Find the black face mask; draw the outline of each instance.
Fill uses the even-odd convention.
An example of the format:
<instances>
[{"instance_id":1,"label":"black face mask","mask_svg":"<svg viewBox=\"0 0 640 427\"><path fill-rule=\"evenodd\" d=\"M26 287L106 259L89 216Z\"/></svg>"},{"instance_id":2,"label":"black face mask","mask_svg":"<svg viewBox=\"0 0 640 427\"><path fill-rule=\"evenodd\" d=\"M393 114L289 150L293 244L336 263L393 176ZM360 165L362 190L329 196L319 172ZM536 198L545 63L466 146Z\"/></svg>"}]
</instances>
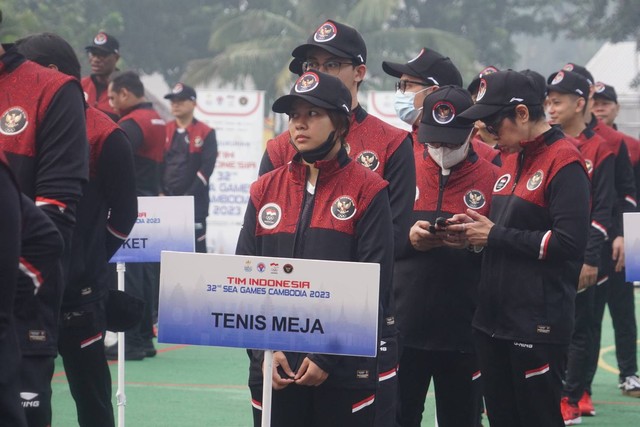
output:
<instances>
[{"instance_id":1,"label":"black face mask","mask_svg":"<svg viewBox=\"0 0 640 427\"><path fill-rule=\"evenodd\" d=\"M334 139L335 131L332 131L329 135L327 139L319 146L312 150L303 152L299 151L291 139L290 142L294 148L301 156L304 161L310 164L314 163L325 158L333 148L336 142Z\"/></svg>"}]
</instances>

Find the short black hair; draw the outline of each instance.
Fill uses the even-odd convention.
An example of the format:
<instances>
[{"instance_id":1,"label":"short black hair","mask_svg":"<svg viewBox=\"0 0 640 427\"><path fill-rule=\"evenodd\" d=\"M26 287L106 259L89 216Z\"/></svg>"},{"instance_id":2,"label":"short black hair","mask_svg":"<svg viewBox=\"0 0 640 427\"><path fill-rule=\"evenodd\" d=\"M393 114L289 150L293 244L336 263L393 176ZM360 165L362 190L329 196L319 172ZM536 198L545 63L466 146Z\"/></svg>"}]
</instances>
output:
<instances>
[{"instance_id":1,"label":"short black hair","mask_svg":"<svg viewBox=\"0 0 640 427\"><path fill-rule=\"evenodd\" d=\"M140 98L144 96L144 86L140 79L139 75L133 71L126 71L117 74L111 81L112 89L115 92L119 92L123 88L125 88L135 96Z\"/></svg>"},{"instance_id":2,"label":"short black hair","mask_svg":"<svg viewBox=\"0 0 640 427\"><path fill-rule=\"evenodd\" d=\"M81 66L77 57L72 47L65 39L54 33L46 32L27 36L15 42L18 52L28 59L41 65L47 67L52 64L56 66L59 71L80 80L81 76Z\"/></svg>"}]
</instances>

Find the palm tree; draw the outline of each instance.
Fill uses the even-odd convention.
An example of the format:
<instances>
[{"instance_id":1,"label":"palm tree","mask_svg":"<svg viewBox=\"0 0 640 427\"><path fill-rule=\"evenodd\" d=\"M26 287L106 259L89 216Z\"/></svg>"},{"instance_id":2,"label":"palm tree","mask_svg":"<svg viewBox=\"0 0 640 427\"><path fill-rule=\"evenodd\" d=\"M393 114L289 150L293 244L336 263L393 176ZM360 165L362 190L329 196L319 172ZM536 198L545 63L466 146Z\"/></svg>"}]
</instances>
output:
<instances>
[{"instance_id":1,"label":"palm tree","mask_svg":"<svg viewBox=\"0 0 640 427\"><path fill-rule=\"evenodd\" d=\"M304 43L312 32L327 19L333 19L357 28L367 43L368 56L367 61L369 71L366 81L370 88L392 88L391 78L383 73L381 66L383 60L405 62L416 55L423 46L429 47L449 56L460 67L463 74L469 75L475 71L472 45L458 36L441 30L418 28L390 28L388 22L401 3L397 0L357 0L353 6L348 8L345 0L326 0L322 2L311 0L271 0L267 6L244 10L238 9L225 13L214 22L209 44L212 57L191 61L184 78L186 82L197 85L216 78L242 88L250 76L256 88L267 91L267 102L288 91L295 76L288 69L292 50L298 45Z\"/></svg>"}]
</instances>

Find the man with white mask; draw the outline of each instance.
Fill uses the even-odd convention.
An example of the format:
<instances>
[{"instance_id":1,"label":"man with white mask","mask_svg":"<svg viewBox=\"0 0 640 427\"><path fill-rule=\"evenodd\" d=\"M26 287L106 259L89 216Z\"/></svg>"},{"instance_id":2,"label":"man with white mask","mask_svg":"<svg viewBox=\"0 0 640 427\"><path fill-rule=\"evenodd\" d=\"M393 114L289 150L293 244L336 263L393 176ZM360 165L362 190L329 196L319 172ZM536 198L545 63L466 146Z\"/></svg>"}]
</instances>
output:
<instances>
[{"instance_id":1,"label":"man with white mask","mask_svg":"<svg viewBox=\"0 0 640 427\"><path fill-rule=\"evenodd\" d=\"M473 105L470 94L461 87L449 85L437 89L425 97L417 133L419 145L426 147L429 155L416 157L417 187L410 234L411 247L403 258L396 261L394 273L394 291L397 307L397 322L402 344L398 374L400 397L397 422L399 426L420 426L425 398L432 379L435 386L438 423L441 427L454 426L477 427L480 401L479 373L472 338L471 322L475 309L482 248L467 247L464 239L459 239L460 234L448 231L448 220L457 212L472 209L480 213L489 212L492 190L497 177L498 168L476 154L470 141L473 135L473 122L459 122L458 115Z\"/></svg>"}]
</instances>

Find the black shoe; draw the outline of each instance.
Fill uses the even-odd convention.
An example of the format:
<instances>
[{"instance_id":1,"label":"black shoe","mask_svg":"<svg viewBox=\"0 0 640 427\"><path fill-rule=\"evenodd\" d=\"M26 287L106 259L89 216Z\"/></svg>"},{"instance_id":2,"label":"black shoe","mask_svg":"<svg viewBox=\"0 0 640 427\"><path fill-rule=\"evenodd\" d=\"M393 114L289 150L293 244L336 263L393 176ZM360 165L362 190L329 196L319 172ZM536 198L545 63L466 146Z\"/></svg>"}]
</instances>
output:
<instances>
[{"instance_id":1,"label":"black shoe","mask_svg":"<svg viewBox=\"0 0 640 427\"><path fill-rule=\"evenodd\" d=\"M125 346L125 360L142 360L146 357L146 352L139 348L134 347L130 348ZM114 345L109 347L106 347L105 351L105 355L107 360L118 360L118 345Z\"/></svg>"},{"instance_id":2,"label":"black shoe","mask_svg":"<svg viewBox=\"0 0 640 427\"><path fill-rule=\"evenodd\" d=\"M142 350L144 353L146 358L147 357L155 357L157 353L157 350L156 350L152 341L149 341L142 345Z\"/></svg>"}]
</instances>

